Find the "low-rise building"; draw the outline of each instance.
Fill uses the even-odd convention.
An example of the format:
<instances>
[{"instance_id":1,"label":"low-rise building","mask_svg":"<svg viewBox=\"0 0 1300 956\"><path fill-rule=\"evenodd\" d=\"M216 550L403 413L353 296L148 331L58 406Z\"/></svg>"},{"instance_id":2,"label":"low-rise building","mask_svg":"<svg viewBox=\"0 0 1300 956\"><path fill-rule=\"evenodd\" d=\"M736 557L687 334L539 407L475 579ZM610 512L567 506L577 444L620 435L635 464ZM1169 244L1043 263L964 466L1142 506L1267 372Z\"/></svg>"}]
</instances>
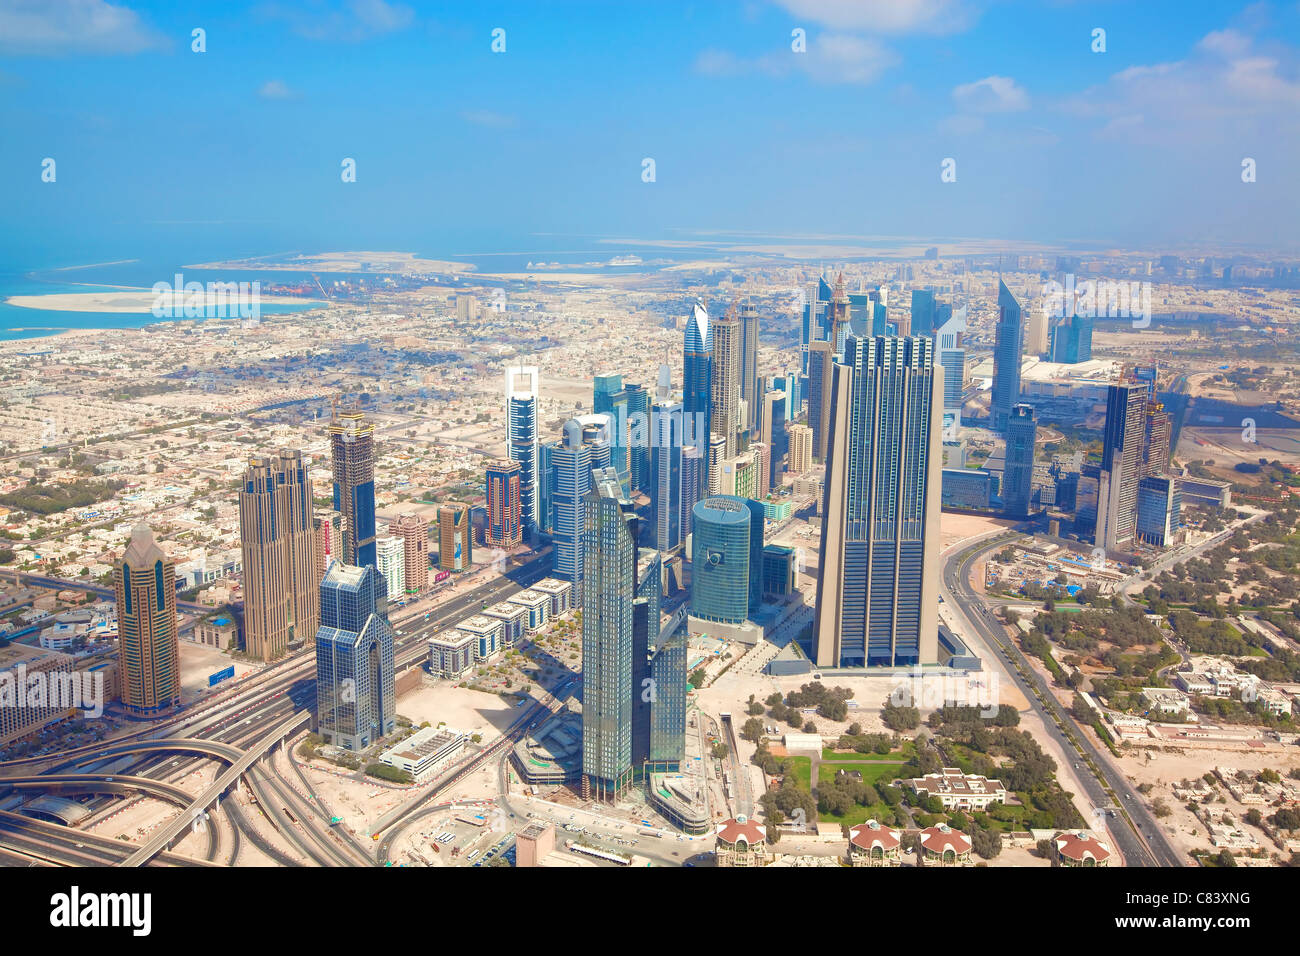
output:
<instances>
[{"instance_id":1,"label":"low-rise building","mask_svg":"<svg viewBox=\"0 0 1300 956\"><path fill-rule=\"evenodd\" d=\"M527 630L529 634L535 633L548 622L551 603L551 595L532 589L526 589L506 599L510 603L527 609Z\"/></svg>"},{"instance_id":2,"label":"low-rise building","mask_svg":"<svg viewBox=\"0 0 1300 956\"><path fill-rule=\"evenodd\" d=\"M465 733L444 726L423 728L380 755L379 761L394 768L408 772L417 783L422 782L450 764L466 747L469 739Z\"/></svg>"},{"instance_id":3,"label":"low-rise building","mask_svg":"<svg viewBox=\"0 0 1300 956\"><path fill-rule=\"evenodd\" d=\"M1186 715L1190 710L1190 697L1186 693L1168 688L1144 687L1141 692L1144 703L1153 711Z\"/></svg>"},{"instance_id":4,"label":"low-rise building","mask_svg":"<svg viewBox=\"0 0 1300 956\"><path fill-rule=\"evenodd\" d=\"M1055 861L1059 866L1074 867L1087 867L1108 866L1113 854L1109 846L1087 831L1062 832L1054 839Z\"/></svg>"},{"instance_id":5,"label":"low-rise building","mask_svg":"<svg viewBox=\"0 0 1300 956\"><path fill-rule=\"evenodd\" d=\"M481 611L482 615L500 619L503 623L501 638L501 643L504 648L509 649L524 638L528 632L529 609L521 605L504 601L493 605Z\"/></svg>"},{"instance_id":6,"label":"low-rise building","mask_svg":"<svg viewBox=\"0 0 1300 956\"><path fill-rule=\"evenodd\" d=\"M505 623L499 618L479 613L457 624L457 631L475 636L474 651L474 662L486 661L495 657L501 648L501 636Z\"/></svg>"},{"instance_id":7,"label":"low-rise building","mask_svg":"<svg viewBox=\"0 0 1300 956\"><path fill-rule=\"evenodd\" d=\"M929 866L956 866L969 865L971 861L972 842L967 835L944 824L922 829L919 834L920 854L920 863Z\"/></svg>"},{"instance_id":8,"label":"low-rise building","mask_svg":"<svg viewBox=\"0 0 1300 956\"><path fill-rule=\"evenodd\" d=\"M436 677L447 679L457 679L469 671L473 665L477 639L475 635L453 628L442 632L428 641L429 653L429 670Z\"/></svg>"},{"instance_id":9,"label":"low-rise building","mask_svg":"<svg viewBox=\"0 0 1300 956\"><path fill-rule=\"evenodd\" d=\"M573 588L571 582L548 576L532 585L531 590L550 596L549 616L554 617L564 614L573 606Z\"/></svg>"},{"instance_id":10,"label":"low-rise building","mask_svg":"<svg viewBox=\"0 0 1300 956\"><path fill-rule=\"evenodd\" d=\"M716 833L716 862L719 867L743 867L764 866L772 860L766 841L766 828L742 816L723 821L718 825Z\"/></svg>"},{"instance_id":11,"label":"low-rise building","mask_svg":"<svg viewBox=\"0 0 1300 956\"><path fill-rule=\"evenodd\" d=\"M848 855L850 866L896 866L901 864L902 833L898 830L884 827L877 821L873 819L861 824L850 828Z\"/></svg>"},{"instance_id":12,"label":"low-rise building","mask_svg":"<svg viewBox=\"0 0 1300 956\"><path fill-rule=\"evenodd\" d=\"M936 796L946 809L973 812L983 811L993 803L1005 803L1006 791L1001 782L978 775L965 774L958 768L943 768L939 773L929 774L921 778L910 778L906 784L920 796Z\"/></svg>"}]
</instances>

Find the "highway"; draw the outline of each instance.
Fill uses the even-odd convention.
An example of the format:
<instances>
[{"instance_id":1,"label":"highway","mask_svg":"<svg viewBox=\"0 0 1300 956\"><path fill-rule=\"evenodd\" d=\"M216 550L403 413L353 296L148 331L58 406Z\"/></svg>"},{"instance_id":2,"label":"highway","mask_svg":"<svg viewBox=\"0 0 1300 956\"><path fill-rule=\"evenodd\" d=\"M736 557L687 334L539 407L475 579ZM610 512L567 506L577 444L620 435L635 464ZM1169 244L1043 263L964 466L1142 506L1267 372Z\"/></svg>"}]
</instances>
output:
<instances>
[{"instance_id":1,"label":"highway","mask_svg":"<svg viewBox=\"0 0 1300 956\"><path fill-rule=\"evenodd\" d=\"M975 558L1004 546L1008 535L1000 535L970 547L957 546L943 561L941 587L944 599L970 623L964 635L988 668L1015 681L1047 730L1067 754L1078 753L1081 759L1075 766L1078 777L1093 808L1107 811L1107 827L1128 866L1182 867L1188 862L1171 846L1157 822L1123 774L1114 768L1057 702L1043 677L1029 664L1016 642L1007 638L1004 626L969 585L970 567Z\"/></svg>"},{"instance_id":2,"label":"highway","mask_svg":"<svg viewBox=\"0 0 1300 956\"><path fill-rule=\"evenodd\" d=\"M39 860L70 865L138 865L147 860L172 860L176 856L161 851L199 816L210 825L207 859L214 862L219 852L218 831L229 836L225 865L235 864L243 837L280 865L372 865L369 847L361 845L350 833L329 825L330 815L289 753L290 775L283 775L271 755L281 740L286 721L300 721L303 708L314 708L314 649L309 647L257 672L226 690L173 717L119 737L73 750L0 763L0 789L8 776L50 775L52 790L72 783L66 772L76 769L88 787L98 779L101 794L161 793L169 779L180 779L214 760L227 766L217 782L151 836L145 845L113 843L113 855L65 846L50 848ZM397 672L419 664L427 655L427 638L479 610L535 583L549 573L549 557L544 554L511 571L510 577L498 576L457 595L394 621ZM221 801L215 811L208 808L242 777L266 822L278 832L291 852L268 843L234 800ZM459 780L506 742L504 738L449 771ZM31 858L32 839L26 838L26 850L0 840L0 844ZM550 698L528 710L520 724L541 707L554 705ZM102 783L114 775L121 788ZM61 828L77 838L83 831Z\"/></svg>"}]
</instances>

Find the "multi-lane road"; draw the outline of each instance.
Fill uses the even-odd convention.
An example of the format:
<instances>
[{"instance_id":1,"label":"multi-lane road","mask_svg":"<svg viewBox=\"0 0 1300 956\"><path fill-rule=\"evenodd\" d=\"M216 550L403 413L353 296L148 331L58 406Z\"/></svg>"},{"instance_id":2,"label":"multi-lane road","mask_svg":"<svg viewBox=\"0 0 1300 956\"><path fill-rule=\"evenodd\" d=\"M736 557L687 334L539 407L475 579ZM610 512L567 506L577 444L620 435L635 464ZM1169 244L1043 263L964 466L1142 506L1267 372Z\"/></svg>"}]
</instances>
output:
<instances>
[{"instance_id":1,"label":"multi-lane road","mask_svg":"<svg viewBox=\"0 0 1300 956\"><path fill-rule=\"evenodd\" d=\"M1040 674L1031 666L1015 642L1007 638L1005 627L969 585L970 566L975 559L1006 544L1005 534L966 548L957 547L944 559L941 587L945 601L969 623L963 635L999 678L1008 677L1022 690L1034 713L1065 754L1080 756L1073 769L1095 811L1103 813L1109 830L1128 866L1180 867L1187 864L1183 856L1173 848L1134 788L1066 714Z\"/></svg>"}]
</instances>

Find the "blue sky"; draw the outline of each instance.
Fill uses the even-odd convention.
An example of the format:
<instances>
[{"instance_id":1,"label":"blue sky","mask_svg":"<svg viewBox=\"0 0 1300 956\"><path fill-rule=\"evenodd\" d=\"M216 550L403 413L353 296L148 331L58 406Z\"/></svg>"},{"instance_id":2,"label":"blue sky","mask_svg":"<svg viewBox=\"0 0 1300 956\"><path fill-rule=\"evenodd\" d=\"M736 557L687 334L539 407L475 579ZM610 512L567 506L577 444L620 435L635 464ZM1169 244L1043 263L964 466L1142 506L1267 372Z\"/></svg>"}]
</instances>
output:
<instances>
[{"instance_id":1,"label":"blue sky","mask_svg":"<svg viewBox=\"0 0 1300 956\"><path fill-rule=\"evenodd\" d=\"M781 0L738 2L398 4L375 0L233 3L108 3L103 0L0 0L0 172L7 187L0 208L0 251L12 260L131 252L131 243L172 242L222 253L335 248L396 248L432 254L534 248L543 233L552 247L584 248L595 235L689 240L704 232L1083 240L1133 248L1234 244L1269 250L1296 246L1300 216L1300 3L1108 2L953 0ZM357 182L339 181L344 156L357 162ZM57 182L41 183L43 158L56 159ZM206 30L206 53L191 52L191 30ZM957 181L940 182L943 159L956 159ZM1240 181L1245 157L1256 160L1257 182ZM505 53L491 52L494 28L505 29ZM1093 29L1105 29L1105 53L1091 51ZM656 182L641 181L645 157L655 159ZM806 53L791 50L794 29L806 31Z\"/></svg>"}]
</instances>

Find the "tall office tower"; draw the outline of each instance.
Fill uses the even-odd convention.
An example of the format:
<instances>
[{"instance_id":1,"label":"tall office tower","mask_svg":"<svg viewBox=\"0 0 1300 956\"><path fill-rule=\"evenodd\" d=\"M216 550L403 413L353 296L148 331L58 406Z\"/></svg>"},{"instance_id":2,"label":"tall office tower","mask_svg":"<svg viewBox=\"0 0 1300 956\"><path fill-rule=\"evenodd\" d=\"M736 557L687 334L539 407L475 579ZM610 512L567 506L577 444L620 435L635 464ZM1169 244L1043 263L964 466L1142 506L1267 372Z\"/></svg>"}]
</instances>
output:
<instances>
[{"instance_id":1,"label":"tall office tower","mask_svg":"<svg viewBox=\"0 0 1300 956\"><path fill-rule=\"evenodd\" d=\"M1049 318L1044 310L1035 310L1025 318L1025 352L1036 357L1040 357L1049 353Z\"/></svg>"},{"instance_id":2,"label":"tall office tower","mask_svg":"<svg viewBox=\"0 0 1300 956\"><path fill-rule=\"evenodd\" d=\"M399 537L403 543L403 553L405 592L409 594L421 594L429 587L429 546L428 523L422 516L410 512L399 516L389 527L390 534Z\"/></svg>"},{"instance_id":3,"label":"tall office tower","mask_svg":"<svg viewBox=\"0 0 1300 956\"><path fill-rule=\"evenodd\" d=\"M651 674L654 691L650 704L650 738L647 771L652 772L678 772L685 756L687 663L688 665L687 634L684 617L679 619L679 626L659 641L651 661Z\"/></svg>"},{"instance_id":4,"label":"tall office tower","mask_svg":"<svg viewBox=\"0 0 1300 956\"><path fill-rule=\"evenodd\" d=\"M812 429L807 425L800 423L796 423L789 426L788 433L790 442L789 459L789 469L792 474L801 475L811 471L813 467L813 456Z\"/></svg>"},{"instance_id":5,"label":"tall office tower","mask_svg":"<svg viewBox=\"0 0 1300 956\"><path fill-rule=\"evenodd\" d=\"M317 590L331 561L342 561L343 545L343 517L338 511L330 510L313 517L315 562L318 571L316 585Z\"/></svg>"},{"instance_id":6,"label":"tall office tower","mask_svg":"<svg viewBox=\"0 0 1300 956\"><path fill-rule=\"evenodd\" d=\"M624 386L627 394L627 411L629 422L629 453L630 491L648 493L650 480L649 473L650 396L646 388L639 384L628 384Z\"/></svg>"},{"instance_id":7,"label":"tall office tower","mask_svg":"<svg viewBox=\"0 0 1300 956\"><path fill-rule=\"evenodd\" d=\"M961 426L961 416L964 399L966 356L962 338L966 327L966 310L964 306L948 319L934 334L944 381L943 414L943 432L945 441L956 441L958 430Z\"/></svg>"},{"instance_id":8,"label":"tall office tower","mask_svg":"<svg viewBox=\"0 0 1300 956\"><path fill-rule=\"evenodd\" d=\"M682 540L683 460L682 433L682 403L665 397L656 400L652 408L650 448L649 452L651 480L648 489L651 505L651 523L654 547L665 553L679 546Z\"/></svg>"},{"instance_id":9,"label":"tall office tower","mask_svg":"<svg viewBox=\"0 0 1300 956\"><path fill-rule=\"evenodd\" d=\"M274 458L253 457L243 475L239 499L245 651L265 662L281 657L296 636L314 635L319 623L319 570L313 512L313 491L300 452L284 450Z\"/></svg>"},{"instance_id":10,"label":"tall office tower","mask_svg":"<svg viewBox=\"0 0 1300 956\"><path fill-rule=\"evenodd\" d=\"M643 767L649 758L651 730L651 703L657 692L653 681L652 654L659 642L659 637L662 597L662 556L657 550L635 549L632 656L632 760L634 768ZM640 533L640 523L632 524L634 548ZM631 502L624 502L625 512L631 509Z\"/></svg>"},{"instance_id":11,"label":"tall office tower","mask_svg":"<svg viewBox=\"0 0 1300 956\"><path fill-rule=\"evenodd\" d=\"M1093 542L1099 547L1109 550L1131 545L1135 535L1138 488L1142 473L1142 451L1144 434L1146 388L1135 383L1108 386L1107 413L1103 438L1102 458L1098 480L1097 517Z\"/></svg>"},{"instance_id":12,"label":"tall office tower","mask_svg":"<svg viewBox=\"0 0 1300 956\"><path fill-rule=\"evenodd\" d=\"M478 315L478 302L472 295L462 294L458 294L455 299L457 319L461 322L471 321L477 319Z\"/></svg>"},{"instance_id":13,"label":"tall office tower","mask_svg":"<svg viewBox=\"0 0 1300 956\"><path fill-rule=\"evenodd\" d=\"M825 331L824 327L826 308L832 293L824 278L819 277L816 281L809 283L805 286L805 300L801 322L800 348L801 356L801 374L805 376L809 374L809 350L812 343L825 338Z\"/></svg>"},{"instance_id":14,"label":"tall office tower","mask_svg":"<svg viewBox=\"0 0 1300 956\"><path fill-rule=\"evenodd\" d=\"M994 376L992 388L990 415L992 430L1001 432L1004 428L1012 407L1020 401L1020 380L1023 332L1020 306L1003 281L999 279L998 307L999 311L994 352Z\"/></svg>"},{"instance_id":15,"label":"tall office tower","mask_svg":"<svg viewBox=\"0 0 1300 956\"><path fill-rule=\"evenodd\" d=\"M1052 362L1067 364L1077 364L1092 360L1092 336L1093 318L1075 315L1056 324L1051 331L1049 358Z\"/></svg>"},{"instance_id":16,"label":"tall office tower","mask_svg":"<svg viewBox=\"0 0 1300 956\"><path fill-rule=\"evenodd\" d=\"M953 306L949 303L936 303L935 310L934 329L939 329L953 317Z\"/></svg>"},{"instance_id":17,"label":"tall office tower","mask_svg":"<svg viewBox=\"0 0 1300 956\"><path fill-rule=\"evenodd\" d=\"M618 374L596 375L593 391L593 409L595 413L608 415L610 422L611 463L618 471L626 494L630 491L630 466L628 420L628 396L623 384L622 376Z\"/></svg>"},{"instance_id":18,"label":"tall office tower","mask_svg":"<svg viewBox=\"0 0 1300 956\"><path fill-rule=\"evenodd\" d=\"M396 729L394 632L384 610L383 581L375 567L359 567L335 563L331 566L320 587L321 624L316 636L317 730L329 744L360 752Z\"/></svg>"},{"instance_id":19,"label":"tall office tower","mask_svg":"<svg viewBox=\"0 0 1300 956\"><path fill-rule=\"evenodd\" d=\"M785 412L786 422L793 422L798 419L802 411L802 398L800 392L800 376L791 373L783 376L774 376L772 382L772 388L782 391L786 394Z\"/></svg>"},{"instance_id":20,"label":"tall office tower","mask_svg":"<svg viewBox=\"0 0 1300 956\"><path fill-rule=\"evenodd\" d=\"M489 462L486 468L487 521L485 531L485 542L490 546L500 548L513 548L521 542L522 526L520 486L521 467L518 462L506 459Z\"/></svg>"},{"instance_id":21,"label":"tall office tower","mask_svg":"<svg viewBox=\"0 0 1300 956\"><path fill-rule=\"evenodd\" d=\"M472 568L472 533L469 505L462 503L450 503L439 507L438 512L439 544L439 568L448 571L464 571Z\"/></svg>"},{"instance_id":22,"label":"tall office tower","mask_svg":"<svg viewBox=\"0 0 1300 956\"><path fill-rule=\"evenodd\" d=\"M594 471L584 514L583 552L587 572L582 580L583 602L582 638L583 798L616 801L632 782L633 668L635 582L637 557L635 519L624 497L616 469L600 468Z\"/></svg>"},{"instance_id":23,"label":"tall office tower","mask_svg":"<svg viewBox=\"0 0 1300 956\"><path fill-rule=\"evenodd\" d=\"M377 538L376 543L377 569L385 581L387 594L394 596L406 594L405 563L405 553L404 542L397 536L390 535Z\"/></svg>"},{"instance_id":24,"label":"tall office tower","mask_svg":"<svg viewBox=\"0 0 1300 956\"><path fill-rule=\"evenodd\" d=\"M1139 484L1136 529L1136 537L1144 543L1161 547L1169 547L1183 538L1181 516L1181 492L1178 478L1165 474L1144 475Z\"/></svg>"},{"instance_id":25,"label":"tall office tower","mask_svg":"<svg viewBox=\"0 0 1300 956\"><path fill-rule=\"evenodd\" d=\"M505 384L508 428L508 457L520 464L520 497L523 534L531 540L535 537L542 522L539 508L540 498L539 421L540 385L537 368L529 366L507 368Z\"/></svg>"},{"instance_id":26,"label":"tall office tower","mask_svg":"<svg viewBox=\"0 0 1300 956\"><path fill-rule=\"evenodd\" d=\"M935 663L938 659L937 625L941 478L942 377L935 363L933 339L877 336L869 339L850 338L843 361L835 366L832 424L825 483L813 657L819 666L905 665Z\"/></svg>"},{"instance_id":27,"label":"tall office tower","mask_svg":"<svg viewBox=\"0 0 1300 956\"><path fill-rule=\"evenodd\" d=\"M1143 475L1157 475L1166 473L1169 467L1171 451L1171 418L1161 402L1148 400L1145 407L1145 421L1143 451Z\"/></svg>"},{"instance_id":28,"label":"tall office tower","mask_svg":"<svg viewBox=\"0 0 1300 956\"><path fill-rule=\"evenodd\" d=\"M693 506L704 497L704 456L697 447L688 445L682 448L681 463L681 476L680 541L684 542L693 530Z\"/></svg>"},{"instance_id":29,"label":"tall office tower","mask_svg":"<svg viewBox=\"0 0 1300 956\"><path fill-rule=\"evenodd\" d=\"M1156 401L1156 393L1159 369L1157 363L1135 364L1128 373L1132 381L1146 386L1147 392L1147 400L1149 404Z\"/></svg>"},{"instance_id":30,"label":"tall office tower","mask_svg":"<svg viewBox=\"0 0 1300 956\"><path fill-rule=\"evenodd\" d=\"M911 312L910 329L912 335L932 335L935 329L935 310L936 306L933 289L922 289L911 291Z\"/></svg>"},{"instance_id":31,"label":"tall office tower","mask_svg":"<svg viewBox=\"0 0 1300 956\"><path fill-rule=\"evenodd\" d=\"M176 579L174 563L161 549L147 524L142 522L134 528L123 556L114 569L114 588L118 623L119 665L122 704L135 717L153 717L170 711L179 704L181 689L176 601Z\"/></svg>"},{"instance_id":32,"label":"tall office tower","mask_svg":"<svg viewBox=\"0 0 1300 956\"><path fill-rule=\"evenodd\" d=\"M787 401L787 392L773 389L764 393L761 406L759 435L762 442L768 446L767 457L768 464L766 481L769 487L781 488L781 476L785 473L789 451L789 427L786 413Z\"/></svg>"},{"instance_id":33,"label":"tall office tower","mask_svg":"<svg viewBox=\"0 0 1300 956\"><path fill-rule=\"evenodd\" d=\"M1010 515L1020 517L1030 514L1037 427L1033 406L1021 403L1013 406L1006 428L1005 451L1005 466L1002 487L1003 510Z\"/></svg>"},{"instance_id":34,"label":"tall office tower","mask_svg":"<svg viewBox=\"0 0 1300 956\"><path fill-rule=\"evenodd\" d=\"M831 403L831 386L836 353L836 343L843 341L849 330L850 322L850 305L842 273L837 278L829 310L830 327L828 341L810 344L809 374L808 419L812 429L813 457L817 462L825 462Z\"/></svg>"},{"instance_id":35,"label":"tall office tower","mask_svg":"<svg viewBox=\"0 0 1300 956\"><path fill-rule=\"evenodd\" d=\"M757 471L756 480L757 487L755 497L760 500L767 497L771 489L771 448L766 442L755 442L750 447L750 451L755 457L755 463Z\"/></svg>"},{"instance_id":36,"label":"tall office tower","mask_svg":"<svg viewBox=\"0 0 1300 956\"><path fill-rule=\"evenodd\" d=\"M582 541L588 497L592 484L592 471L610 467L611 459L608 416L595 414L577 417L566 422L561 440L546 446L551 485L548 494L552 515L553 568L556 576L572 583L575 600L581 600L584 563Z\"/></svg>"},{"instance_id":37,"label":"tall office tower","mask_svg":"<svg viewBox=\"0 0 1300 956\"><path fill-rule=\"evenodd\" d=\"M754 559L753 539L755 528L755 514L748 499L730 495L710 496L695 505L693 514L691 614L703 620L734 624L744 623L751 613L751 575L757 575L761 598L762 505L758 505L758 567L752 567Z\"/></svg>"},{"instance_id":38,"label":"tall office tower","mask_svg":"<svg viewBox=\"0 0 1300 956\"><path fill-rule=\"evenodd\" d=\"M712 380L713 346L712 330L708 315L702 305L697 303L687 321L685 331L683 365L684 376L683 381L684 438L686 443L699 449L705 457L701 462L701 478L707 486L710 466L708 459L712 412L711 386Z\"/></svg>"},{"instance_id":39,"label":"tall office tower","mask_svg":"<svg viewBox=\"0 0 1300 956\"><path fill-rule=\"evenodd\" d=\"M741 385L741 326L733 301L722 318L712 321L713 357L710 390L712 435L723 437L725 443L722 458L732 458L737 452L737 434L742 426L740 415Z\"/></svg>"},{"instance_id":40,"label":"tall office tower","mask_svg":"<svg viewBox=\"0 0 1300 956\"><path fill-rule=\"evenodd\" d=\"M344 547L337 559L346 564L375 567L375 542L374 427L359 409L350 408L340 412L336 408L329 429L332 457L333 483L333 507L343 515Z\"/></svg>"},{"instance_id":41,"label":"tall office tower","mask_svg":"<svg viewBox=\"0 0 1300 956\"><path fill-rule=\"evenodd\" d=\"M722 473L725 462L729 460L725 456L726 439L720 435L714 434L709 437L709 452L708 459L709 465L707 494L718 494L722 481ZM700 497L704 496L703 490Z\"/></svg>"},{"instance_id":42,"label":"tall office tower","mask_svg":"<svg viewBox=\"0 0 1300 956\"><path fill-rule=\"evenodd\" d=\"M759 336L759 314L752 302L746 301L740 309L741 342L740 385L741 399L747 403L748 411L748 419L741 423L741 427L748 427L752 433L758 431L758 419L761 402L761 395L757 364L757 359Z\"/></svg>"}]
</instances>

